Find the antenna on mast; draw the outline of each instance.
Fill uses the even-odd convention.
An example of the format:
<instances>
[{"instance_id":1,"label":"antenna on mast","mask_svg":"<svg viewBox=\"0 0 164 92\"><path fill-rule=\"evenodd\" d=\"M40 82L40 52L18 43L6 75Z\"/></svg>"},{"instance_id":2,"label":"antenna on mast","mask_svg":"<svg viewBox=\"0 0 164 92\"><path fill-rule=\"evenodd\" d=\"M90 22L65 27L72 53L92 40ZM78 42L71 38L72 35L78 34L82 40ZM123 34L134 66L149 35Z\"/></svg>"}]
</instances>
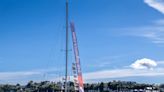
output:
<instances>
[{"instance_id":1,"label":"antenna on mast","mask_svg":"<svg viewBox=\"0 0 164 92\"><path fill-rule=\"evenodd\" d=\"M66 45L65 49L66 49L65 57L66 61L65 66L65 92L67 92L67 83L68 69L68 37L69 39L68 34L68 0L66 0Z\"/></svg>"}]
</instances>

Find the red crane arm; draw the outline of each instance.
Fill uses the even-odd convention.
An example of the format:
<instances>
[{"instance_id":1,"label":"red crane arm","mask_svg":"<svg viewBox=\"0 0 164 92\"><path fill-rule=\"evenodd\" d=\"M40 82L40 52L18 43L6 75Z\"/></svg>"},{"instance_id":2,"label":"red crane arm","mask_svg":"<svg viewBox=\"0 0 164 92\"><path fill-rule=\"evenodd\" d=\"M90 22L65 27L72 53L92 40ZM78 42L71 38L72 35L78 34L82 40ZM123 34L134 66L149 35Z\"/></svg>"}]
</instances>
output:
<instances>
[{"instance_id":1,"label":"red crane arm","mask_svg":"<svg viewBox=\"0 0 164 92\"><path fill-rule=\"evenodd\" d=\"M79 89L80 92L84 92L83 80L81 68L80 62L79 53L78 46L77 39L75 31L74 23L72 21L70 25L71 26L72 38L74 51L76 64L78 77Z\"/></svg>"}]
</instances>

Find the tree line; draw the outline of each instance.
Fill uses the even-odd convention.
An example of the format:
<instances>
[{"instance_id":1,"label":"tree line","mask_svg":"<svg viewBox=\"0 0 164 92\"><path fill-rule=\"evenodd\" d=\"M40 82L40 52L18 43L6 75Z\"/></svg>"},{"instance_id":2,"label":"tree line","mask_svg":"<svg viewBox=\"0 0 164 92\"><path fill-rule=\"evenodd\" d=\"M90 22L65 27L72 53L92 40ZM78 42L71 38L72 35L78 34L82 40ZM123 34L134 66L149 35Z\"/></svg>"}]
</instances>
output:
<instances>
[{"instance_id":1,"label":"tree line","mask_svg":"<svg viewBox=\"0 0 164 92\"><path fill-rule=\"evenodd\" d=\"M157 85L155 84L150 84L140 83L128 81L113 81L111 82L92 83L86 83L84 84L84 88L85 92L130 92L141 91L141 92L145 90L154 90L156 92L164 92L164 84ZM63 92L64 88L63 84L65 83L60 82L56 82L44 81L37 83L38 82L29 81L26 85L22 85L18 84L14 85L8 84L1 84L0 87L0 92ZM69 92L78 92L74 90L74 83L72 82L68 82L68 88Z\"/></svg>"}]
</instances>

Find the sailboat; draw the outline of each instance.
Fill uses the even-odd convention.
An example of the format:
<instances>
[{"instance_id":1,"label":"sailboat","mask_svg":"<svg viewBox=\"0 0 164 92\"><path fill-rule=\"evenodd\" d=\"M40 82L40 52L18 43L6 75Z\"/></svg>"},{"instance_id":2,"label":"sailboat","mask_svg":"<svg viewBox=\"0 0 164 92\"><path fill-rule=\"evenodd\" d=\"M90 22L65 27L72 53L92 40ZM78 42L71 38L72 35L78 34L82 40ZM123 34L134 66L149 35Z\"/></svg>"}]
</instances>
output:
<instances>
[{"instance_id":1,"label":"sailboat","mask_svg":"<svg viewBox=\"0 0 164 92\"><path fill-rule=\"evenodd\" d=\"M74 52L75 58L75 65L76 69L75 67L76 70L75 70L77 73L77 80L78 78L77 82L78 86L78 91L80 92L84 92L83 80L81 68L79 54L77 39L75 29L74 23L72 22L71 21L70 26L72 34L72 38L73 46L74 50L73 48ZM68 0L66 0L66 48L65 46L66 50L65 56L66 60L66 62L65 66L66 64L65 69L65 92L69 91L67 90L68 88L67 89L68 85L67 86L68 78L68 44L69 32L68 28L69 24L68 17L69 12L68 11Z\"/></svg>"}]
</instances>

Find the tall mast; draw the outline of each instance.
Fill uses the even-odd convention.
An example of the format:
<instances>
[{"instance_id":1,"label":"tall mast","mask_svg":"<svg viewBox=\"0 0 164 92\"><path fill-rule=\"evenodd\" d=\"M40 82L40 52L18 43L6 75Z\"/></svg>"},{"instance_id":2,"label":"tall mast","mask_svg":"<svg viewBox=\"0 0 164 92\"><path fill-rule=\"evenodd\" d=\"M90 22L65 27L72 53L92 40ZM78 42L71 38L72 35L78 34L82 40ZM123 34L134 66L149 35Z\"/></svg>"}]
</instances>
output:
<instances>
[{"instance_id":1,"label":"tall mast","mask_svg":"<svg viewBox=\"0 0 164 92\"><path fill-rule=\"evenodd\" d=\"M67 78L68 74L68 37L69 39L68 34L68 0L66 0L66 45L65 50L66 48L66 52L65 55L66 53L65 57L66 61L65 66L65 92L67 92L67 80L68 76Z\"/></svg>"}]
</instances>

